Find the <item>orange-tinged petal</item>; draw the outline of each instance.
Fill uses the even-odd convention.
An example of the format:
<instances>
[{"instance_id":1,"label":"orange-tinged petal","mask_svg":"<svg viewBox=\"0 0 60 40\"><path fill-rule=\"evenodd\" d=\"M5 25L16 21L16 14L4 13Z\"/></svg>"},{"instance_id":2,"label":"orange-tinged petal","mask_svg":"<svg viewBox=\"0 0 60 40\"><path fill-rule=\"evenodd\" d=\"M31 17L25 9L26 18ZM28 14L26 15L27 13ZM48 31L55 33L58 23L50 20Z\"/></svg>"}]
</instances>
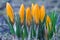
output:
<instances>
[{"instance_id":1,"label":"orange-tinged petal","mask_svg":"<svg viewBox=\"0 0 60 40\"><path fill-rule=\"evenodd\" d=\"M41 22L43 22L45 15L45 8L43 4L40 9L40 18L39 18Z\"/></svg>"},{"instance_id":2,"label":"orange-tinged petal","mask_svg":"<svg viewBox=\"0 0 60 40\"><path fill-rule=\"evenodd\" d=\"M49 25L51 30L51 20L49 16L47 16L46 19L46 27L48 30Z\"/></svg>"},{"instance_id":3,"label":"orange-tinged petal","mask_svg":"<svg viewBox=\"0 0 60 40\"><path fill-rule=\"evenodd\" d=\"M24 20L24 5L23 3L20 7L19 13L20 17L21 24L23 24Z\"/></svg>"},{"instance_id":4,"label":"orange-tinged petal","mask_svg":"<svg viewBox=\"0 0 60 40\"><path fill-rule=\"evenodd\" d=\"M34 9L34 20L37 25L39 22L39 8L38 4L35 4Z\"/></svg>"},{"instance_id":5,"label":"orange-tinged petal","mask_svg":"<svg viewBox=\"0 0 60 40\"><path fill-rule=\"evenodd\" d=\"M32 21L32 17L31 12L29 6L26 10L26 21L29 26L31 22Z\"/></svg>"},{"instance_id":6,"label":"orange-tinged petal","mask_svg":"<svg viewBox=\"0 0 60 40\"><path fill-rule=\"evenodd\" d=\"M13 24L14 22L14 13L12 8L10 4L7 2L6 5L6 13L7 15L10 19Z\"/></svg>"}]
</instances>

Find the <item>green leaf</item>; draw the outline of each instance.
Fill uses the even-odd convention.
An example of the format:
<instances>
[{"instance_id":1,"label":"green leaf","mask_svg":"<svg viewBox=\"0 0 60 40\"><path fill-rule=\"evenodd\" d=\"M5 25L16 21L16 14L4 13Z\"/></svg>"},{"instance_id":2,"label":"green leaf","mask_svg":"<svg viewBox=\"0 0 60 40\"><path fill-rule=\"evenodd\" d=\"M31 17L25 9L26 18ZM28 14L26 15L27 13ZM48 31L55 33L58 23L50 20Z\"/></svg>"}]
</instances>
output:
<instances>
[{"instance_id":1,"label":"green leaf","mask_svg":"<svg viewBox=\"0 0 60 40\"><path fill-rule=\"evenodd\" d=\"M53 35L53 32L51 28L50 30L50 25L48 25L48 30L49 28L48 33L48 39L51 39Z\"/></svg>"},{"instance_id":2,"label":"green leaf","mask_svg":"<svg viewBox=\"0 0 60 40\"><path fill-rule=\"evenodd\" d=\"M28 37L28 35L26 23L26 14L24 14L24 26L23 28L22 39L25 40L23 39Z\"/></svg>"},{"instance_id":3,"label":"green leaf","mask_svg":"<svg viewBox=\"0 0 60 40\"><path fill-rule=\"evenodd\" d=\"M21 37L21 29L20 20L19 15L17 15L15 16L16 28L16 34L18 38Z\"/></svg>"},{"instance_id":4,"label":"green leaf","mask_svg":"<svg viewBox=\"0 0 60 40\"><path fill-rule=\"evenodd\" d=\"M46 22L42 23L39 21L39 25L38 32L38 38L39 40L42 39L44 40L44 33L45 35L44 30L45 26L44 23Z\"/></svg>"},{"instance_id":5,"label":"green leaf","mask_svg":"<svg viewBox=\"0 0 60 40\"><path fill-rule=\"evenodd\" d=\"M16 34L15 33L13 26L13 25L8 17L4 17L5 21L8 25L10 29L10 33L12 34Z\"/></svg>"},{"instance_id":6,"label":"green leaf","mask_svg":"<svg viewBox=\"0 0 60 40\"><path fill-rule=\"evenodd\" d=\"M31 38L36 37L36 29L35 31L34 27L32 27L31 32Z\"/></svg>"},{"instance_id":7,"label":"green leaf","mask_svg":"<svg viewBox=\"0 0 60 40\"><path fill-rule=\"evenodd\" d=\"M28 34L26 26L24 25L23 31L25 31L23 33L24 37L28 37Z\"/></svg>"},{"instance_id":8,"label":"green leaf","mask_svg":"<svg viewBox=\"0 0 60 40\"><path fill-rule=\"evenodd\" d=\"M58 16L57 15L55 11L52 11L50 15L52 26L52 31L55 32L55 28L57 21Z\"/></svg>"},{"instance_id":9,"label":"green leaf","mask_svg":"<svg viewBox=\"0 0 60 40\"><path fill-rule=\"evenodd\" d=\"M31 39L36 37L36 28L34 28L34 21L32 21L31 32L30 37Z\"/></svg>"}]
</instances>

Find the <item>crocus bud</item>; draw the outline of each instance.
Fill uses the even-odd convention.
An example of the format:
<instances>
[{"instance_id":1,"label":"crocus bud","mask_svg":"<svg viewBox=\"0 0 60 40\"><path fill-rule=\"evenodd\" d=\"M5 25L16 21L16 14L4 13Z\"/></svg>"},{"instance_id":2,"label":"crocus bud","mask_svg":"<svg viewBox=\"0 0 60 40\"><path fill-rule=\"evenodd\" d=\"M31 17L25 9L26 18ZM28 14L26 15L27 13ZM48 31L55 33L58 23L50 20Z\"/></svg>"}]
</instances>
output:
<instances>
[{"instance_id":1,"label":"crocus bud","mask_svg":"<svg viewBox=\"0 0 60 40\"><path fill-rule=\"evenodd\" d=\"M35 4L34 9L34 20L37 25L39 22L39 8L38 4Z\"/></svg>"},{"instance_id":2,"label":"crocus bud","mask_svg":"<svg viewBox=\"0 0 60 40\"><path fill-rule=\"evenodd\" d=\"M43 4L40 9L40 14L39 15L40 17L39 18L41 22L43 22L45 15L45 8Z\"/></svg>"},{"instance_id":3,"label":"crocus bud","mask_svg":"<svg viewBox=\"0 0 60 40\"><path fill-rule=\"evenodd\" d=\"M24 22L24 4L21 4L20 8L19 13L21 24L25 23Z\"/></svg>"},{"instance_id":4,"label":"crocus bud","mask_svg":"<svg viewBox=\"0 0 60 40\"><path fill-rule=\"evenodd\" d=\"M30 26L32 19L32 17L31 12L29 6L26 10L26 22L28 25L29 26Z\"/></svg>"},{"instance_id":5,"label":"crocus bud","mask_svg":"<svg viewBox=\"0 0 60 40\"><path fill-rule=\"evenodd\" d=\"M51 20L49 16L47 16L46 19L46 27L48 31L50 27L51 30Z\"/></svg>"},{"instance_id":6,"label":"crocus bud","mask_svg":"<svg viewBox=\"0 0 60 40\"><path fill-rule=\"evenodd\" d=\"M7 2L6 5L6 13L9 18L10 19L13 24L14 22L14 13L12 8L10 4Z\"/></svg>"}]
</instances>

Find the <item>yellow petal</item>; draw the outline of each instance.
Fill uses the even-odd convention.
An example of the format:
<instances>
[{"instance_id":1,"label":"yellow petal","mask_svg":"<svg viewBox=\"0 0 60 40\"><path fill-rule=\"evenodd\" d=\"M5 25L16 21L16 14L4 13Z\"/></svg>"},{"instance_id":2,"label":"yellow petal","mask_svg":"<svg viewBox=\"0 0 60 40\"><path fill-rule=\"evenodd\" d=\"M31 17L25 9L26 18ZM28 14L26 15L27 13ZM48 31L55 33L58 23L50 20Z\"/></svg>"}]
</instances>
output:
<instances>
[{"instance_id":1,"label":"yellow petal","mask_svg":"<svg viewBox=\"0 0 60 40\"><path fill-rule=\"evenodd\" d=\"M26 10L26 21L29 26L31 22L32 21L32 17L31 12L29 6Z\"/></svg>"},{"instance_id":2,"label":"yellow petal","mask_svg":"<svg viewBox=\"0 0 60 40\"><path fill-rule=\"evenodd\" d=\"M24 20L24 5L23 3L20 7L19 13L20 17L21 24L23 24Z\"/></svg>"},{"instance_id":3,"label":"yellow petal","mask_svg":"<svg viewBox=\"0 0 60 40\"><path fill-rule=\"evenodd\" d=\"M51 30L51 20L49 16L47 16L46 19L46 27L48 30L49 25Z\"/></svg>"},{"instance_id":4,"label":"yellow petal","mask_svg":"<svg viewBox=\"0 0 60 40\"><path fill-rule=\"evenodd\" d=\"M6 5L6 13L7 15L10 19L13 24L14 22L14 13L12 8L10 4L7 2Z\"/></svg>"},{"instance_id":5,"label":"yellow petal","mask_svg":"<svg viewBox=\"0 0 60 40\"><path fill-rule=\"evenodd\" d=\"M34 19L36 24L40 23L39 22L39 8L38 4L35 4L34 9Z\"/></svg>"},{"instance_id":6,"label":"yellow petal","mask_svg":"<svg viewBox=\"0 0 60 40\"><path fill-rule=\"evenodd\" d=\"M40 9L40 18L39 18L41 22L43 22L45 15L45 8L43 4Z\"/></svg>"}]
</instances>

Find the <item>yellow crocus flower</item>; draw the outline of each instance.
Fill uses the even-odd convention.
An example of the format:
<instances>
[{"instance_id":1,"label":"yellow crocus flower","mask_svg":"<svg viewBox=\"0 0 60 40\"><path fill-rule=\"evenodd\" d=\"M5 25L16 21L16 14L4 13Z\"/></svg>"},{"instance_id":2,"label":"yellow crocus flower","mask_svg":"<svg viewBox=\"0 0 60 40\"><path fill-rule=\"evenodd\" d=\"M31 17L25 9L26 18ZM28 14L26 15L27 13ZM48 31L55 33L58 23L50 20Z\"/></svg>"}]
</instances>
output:
<instances>
[{"instance_id":1,"label":"yellow crocus flower","mask_svg":"<svg viewBox=\"0 0 60 40\"><path fill-rule=\"evenodd\" d=\"M20 8L19 13L21 24L25 23L24 22L24 4L21 4Z\"/></svg>"},{"instance_id":2,"label":"yellow crocus flower","mask_svg":"<svg viewBox=\"0 0 60 40\"><path fill-rule=\"evenodd\" d=\"M7 15L10 19L13 24L14 22L14 13L12 8L10 4L7 2L6 5L6 13Z\"/></svg>"},{"instance_id":3,"label":"yellow crocus flower","mask_svg":"<svg viewBox=\"0 0 60 40\"><path fill-rule=\"evenodd\" d=\"M32 20L32 17L31 12L29 6L26 10L26 21L28 25L29 27Z\"/></svg>"},{"instance_id":4,"label":"yellow crocus flower","mask_svg":"<svg viewBox=\"0 0 60 40\"><path fill-rule=\"evenodd\" d=\"M35 4L34 9L34 20L37 25L39 22L39 8L38 4Z\"/></svg>"},{"instance_id":5,"label":"yellow crocus flower","mask_svg":"<svg viewBox=\"0 0 60 40\"><path fill-rule=\"evenodd\" d=\"M41 22L43 22L45 15L45 8L43 4L40 8L40 15L39 13L40 17L39 18Z\"/></svg>"},{"instance_id":6,"label":"yellow crocus flower","mask_svg":"<svg viewBox=\"0 0 60 40\"><path fill-rule=\"evenodd\" d=\"M46 19L46 26L47 30L49 26L51 30L51 20L49 16L47 16Z\"/></svg>"},{"instance_id":7,"label":"yellow crocus flower","mask_svg":"<svg viewBox=\"0 0 60 40\"><path fill-rule=\"evenodd\" d=\"M34 16L34 4L32 3L31 11L33 18Z\"/></svg>"}]
</instances>

